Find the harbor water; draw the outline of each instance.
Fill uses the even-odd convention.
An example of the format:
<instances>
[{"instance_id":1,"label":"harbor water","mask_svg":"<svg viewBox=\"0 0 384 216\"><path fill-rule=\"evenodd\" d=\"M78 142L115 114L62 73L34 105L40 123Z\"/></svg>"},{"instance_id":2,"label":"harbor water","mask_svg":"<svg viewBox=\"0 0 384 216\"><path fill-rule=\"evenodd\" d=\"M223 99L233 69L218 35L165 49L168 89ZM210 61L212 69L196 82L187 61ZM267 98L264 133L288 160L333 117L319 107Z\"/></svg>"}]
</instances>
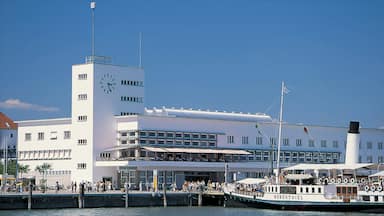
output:
<instances>
[{"instance_id":1,"label":"harbor water","mask_svg":"<svg viewBox=\"0 0 384 216\"><path fill-rule=\"evenodd\" d=\"M168 208L160 207L152 207L148 208L100 208L78 209L59 209L37 210L0 210L0 215L9 216L18 216L22 215L29 216L47 215L52 216L72 216L76 215L83 216L106 216L104 215L113 216L146 216L150 215L159 216L163 215L170 216L295 216L299 214L302 216L311 216L315 215L326 216L330 215L339 216L360 216L379 215L377 214L353 213L350 212L346 213L315 212L307 211L303 212L291 211L285 211L269 210L250 208L234 208L212 207L166 207Z\"/></svg>"}]
</instances>

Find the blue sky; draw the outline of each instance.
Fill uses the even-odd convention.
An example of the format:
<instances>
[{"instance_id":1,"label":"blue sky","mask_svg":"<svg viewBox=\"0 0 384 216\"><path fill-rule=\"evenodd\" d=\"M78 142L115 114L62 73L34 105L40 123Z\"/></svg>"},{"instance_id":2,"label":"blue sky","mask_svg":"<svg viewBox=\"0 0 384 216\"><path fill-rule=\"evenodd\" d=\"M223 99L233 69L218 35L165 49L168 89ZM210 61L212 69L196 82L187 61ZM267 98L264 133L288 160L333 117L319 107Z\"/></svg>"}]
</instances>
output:
<instances>
[{"instance_id":1,"label":"blue sky","mask_svg":"<svg viewBox=\"0 0 384 216\"><path fill-rule=\"evenodd\" d=\"M143 31L143 63L146 75L146 107L177 107L244 112L264 112L278 118L280 86L283 79L291 92L285 97L284 120L293 123L347 126L350 120L359 120L363 127L384 127L384 102L383 98L384 70L384 1L375 0L369 1L296 1L210 0L179 1L135 0L98 0L96 11L96 55L112 56L114 64L138 65L138 34ZM0 0L0 110L16 120L62 117L70 117L71 83L71 64L84 63L84 56L90 55L90 16L89 1L71 0L30 1Z\"/></svg>"}]
</instances>

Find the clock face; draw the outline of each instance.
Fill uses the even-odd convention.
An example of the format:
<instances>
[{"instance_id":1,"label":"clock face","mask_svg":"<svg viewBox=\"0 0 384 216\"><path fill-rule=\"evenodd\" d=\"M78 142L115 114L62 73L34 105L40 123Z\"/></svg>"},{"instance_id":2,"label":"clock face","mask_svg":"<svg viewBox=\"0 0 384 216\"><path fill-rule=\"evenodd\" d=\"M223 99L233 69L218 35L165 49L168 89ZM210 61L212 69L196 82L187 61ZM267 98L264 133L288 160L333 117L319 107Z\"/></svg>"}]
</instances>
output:
<instances>
[{"instance_id":1,"label":"clock face","mask_svg":"<svg viewBox=\"0 0 384 216\"><path fill-rule=\"evenodd\" d=\"M112 92L115 88L116 84L115 80L111 74L107 73L103 75L100 81L100 86L103 90L104 92L108 94Z\"/></svg>"}]
</instances>

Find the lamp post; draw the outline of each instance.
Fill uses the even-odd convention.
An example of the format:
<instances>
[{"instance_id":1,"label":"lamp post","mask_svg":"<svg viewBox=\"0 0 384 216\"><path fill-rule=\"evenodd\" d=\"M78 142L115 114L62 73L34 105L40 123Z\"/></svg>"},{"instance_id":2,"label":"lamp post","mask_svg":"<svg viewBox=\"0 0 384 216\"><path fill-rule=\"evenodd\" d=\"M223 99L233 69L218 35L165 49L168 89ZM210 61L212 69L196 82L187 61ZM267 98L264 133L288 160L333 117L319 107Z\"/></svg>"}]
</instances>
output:
<instances>
[{"instance_id":1,"label":"lamp post","mask_svg":"<svg viewBox=\"0 0 384 216\"><path fill-rule=\"evenodd\" d=\"M7 175L8 175L7 171L8 163L7 159L8 160L7 156L8 152L8 147L7 138L8 134L6 132L6 135L4 137L4 143L3 141L4 149L3 147L4 154L3 152L4 159L3 176L2 182L3 186L3 192L7 191L6 190ZM7 132L9 131L10 127L9 123L7 122L5 122L5 124L7 128Z\"/></svg>"}]
</instances>

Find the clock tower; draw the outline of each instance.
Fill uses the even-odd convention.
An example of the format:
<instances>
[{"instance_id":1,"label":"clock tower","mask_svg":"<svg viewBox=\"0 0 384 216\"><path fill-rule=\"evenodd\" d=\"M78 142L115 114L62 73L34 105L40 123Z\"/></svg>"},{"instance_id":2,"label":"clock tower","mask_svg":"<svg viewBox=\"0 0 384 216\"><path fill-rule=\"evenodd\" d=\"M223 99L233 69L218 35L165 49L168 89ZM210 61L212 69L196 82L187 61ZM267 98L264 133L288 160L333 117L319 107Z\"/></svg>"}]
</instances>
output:
<instances>
[{"instance_id":1,"label":"clock tower","mask_svg":"<svg viewBox=\"0 0 384 216\"><path fill-rule=\"evenodd\" d=\"M86 64L72 65L72 127L73 147L72 159L75 166L72 175L73 181L96 181L113 176L113 173L107 174L109 170L94 166L99 153L107 148L116 144L116 129L115 116L126 115L136 115L144 113L144 72L142 68L112 65L104 57L90 56L93 58L87 59Z\"/></svg>"}]
</instances>

